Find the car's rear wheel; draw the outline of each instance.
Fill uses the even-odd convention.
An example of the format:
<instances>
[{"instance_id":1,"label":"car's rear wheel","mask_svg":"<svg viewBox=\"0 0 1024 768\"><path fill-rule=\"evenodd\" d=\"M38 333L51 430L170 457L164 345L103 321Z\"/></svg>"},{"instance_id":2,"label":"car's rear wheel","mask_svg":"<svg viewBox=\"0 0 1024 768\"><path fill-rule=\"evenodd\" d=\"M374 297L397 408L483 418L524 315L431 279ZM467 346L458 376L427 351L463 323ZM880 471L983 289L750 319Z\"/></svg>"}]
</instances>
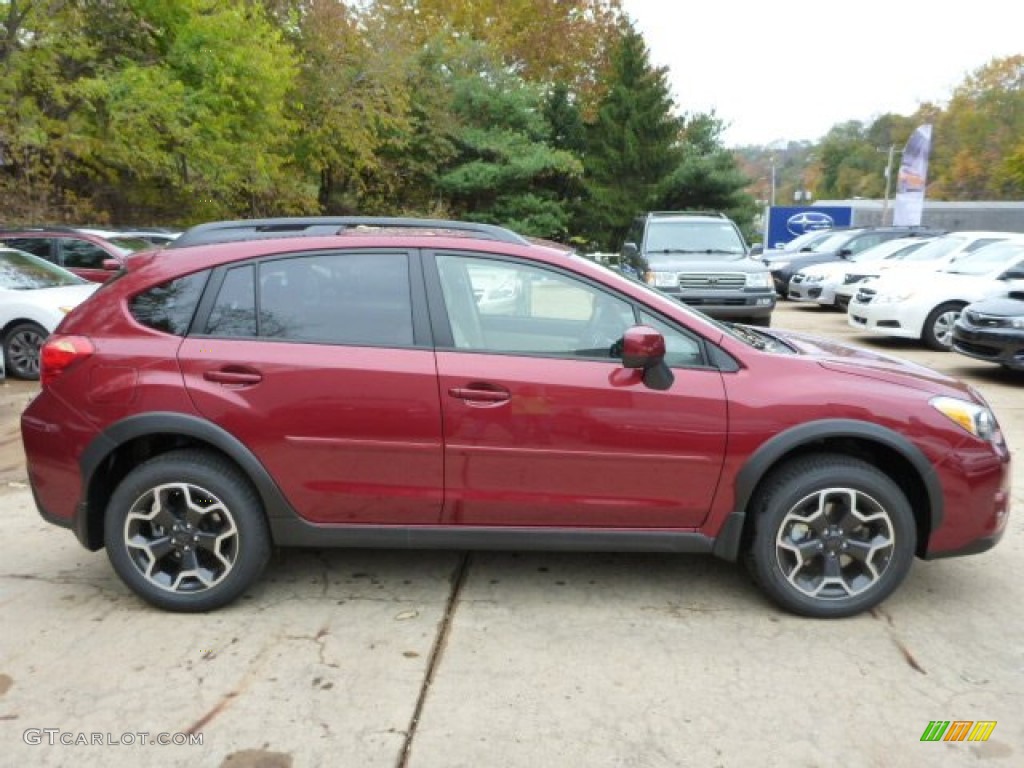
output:
<instances>
[{"instance_id":1,"label":"car's rear wheel","mask_svg":"<svg viewBox=\"0 0 1024 768\"><path fill-rule=\"evenodd\" d=\"M39 378L40 372L39 368L40 348L49 334L42 326L32 322L23 322L12 327L5 335L3 341L4 360L7 374L22 379L35 380Z\"/></svg>"},{"instance_id":2,"label":"car's rear wheel","mask_svg":"<svg viewBox=\"0 0 1024 768\"><path fill-rule=\"evenodd\" d=\"M922 340L927 347L938 351L950 351L952 347L954 326L964 306L964 303L948 302L933 309L926 319L922 331Z\"/></svg>"},{"instance_id":3,"label":"car's rear wheel","mask_svg":"<svg viewBox=\"0 0 1024 768\"><path fill-rule=\"evenodd\" d=\"M230 603L257 580L270 557L270 539L260 499L249 482L234 465L214 453L196 450L181 450L154 457L130 472L113 492L105 515L105 544L110 561L121 579L143 599L166 610L195 612L211 610Z\"/></svg>"},{"instance_id":4,"label":"car's rear wheel","mask_svg":"<svg viewBox=\"0 0 1024 768\"><path fill-rule=\"evenodd\" d=\"M747 559L754 576L767 595L784 608L798 614L818 618L837 618L853 615L879 604L903 581L911 565L916 547L916 528L911 508L903 492L890 477L866 462L846 456L827 454L796 459L776 471L759 490L753 510L754 535Z\"/></svg>"}]
</instances>

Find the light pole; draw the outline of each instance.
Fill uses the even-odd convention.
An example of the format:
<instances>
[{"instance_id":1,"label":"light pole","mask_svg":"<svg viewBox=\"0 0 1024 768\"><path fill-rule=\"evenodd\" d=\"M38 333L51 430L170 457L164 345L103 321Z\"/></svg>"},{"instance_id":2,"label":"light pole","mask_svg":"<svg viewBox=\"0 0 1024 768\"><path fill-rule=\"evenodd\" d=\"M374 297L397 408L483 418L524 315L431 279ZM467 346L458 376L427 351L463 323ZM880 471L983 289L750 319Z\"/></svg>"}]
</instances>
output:
<instances>
[{"instance_id":1,"label":"light pole","mask_svg":"<svg viewBox=\"0 0 1024 768\"><path fill-rule=\"evenodd\" d=\"M892 167L896 149L895 144L890 144L884 175L885 180L883 204L881 222L882 226L887 226L888 211L891 183ZM898 151L902 154L902 149Z\"/></svg>"}]
</instances>

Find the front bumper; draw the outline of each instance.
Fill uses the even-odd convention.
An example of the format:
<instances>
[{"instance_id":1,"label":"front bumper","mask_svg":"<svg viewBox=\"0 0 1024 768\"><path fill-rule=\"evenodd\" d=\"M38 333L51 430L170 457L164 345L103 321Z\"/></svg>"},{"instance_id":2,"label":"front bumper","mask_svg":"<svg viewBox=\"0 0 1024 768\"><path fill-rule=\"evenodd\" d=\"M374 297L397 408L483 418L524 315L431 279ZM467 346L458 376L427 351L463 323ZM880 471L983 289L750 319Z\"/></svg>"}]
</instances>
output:
<instances>
[{"instance_id":1,"label":"front bumper","mask_svg":"<svg viewBox=\"0 0 1024 768\"><path fill-rule=\"evenodd\" d=\"M769 318L776 304L776 298L770 290L725 292L721 291L686 291L667 289L660 289L667 295L689 306L696 308L708 316L719 319L746 318Z\"/></svg>"},{"instance_id":2,"label":"front bumper","mask_svg":"<svg viewBox=\"0 0 1024 768\"><path fill-rule=\"evenodd\" d=\"M958 322L954 327L953 338L953 348L956 352L976 359L1001 365L1016 370L1024 370L1024 331L1010 328L983 328L968 326Z\"/></svg>"},{"instance_id":3,"label":"front bumper","mask_svg":"<svg viewBox=\"0 0 1024 768\"><path fill-rule=\"evenodd\" d=\"M847 312L848 322L850 326L859 330L887 336L917 340L921 338L921 320L908 311L905 303L863 303L855 300L850 302Z\"/></svg>"}]
</instances>

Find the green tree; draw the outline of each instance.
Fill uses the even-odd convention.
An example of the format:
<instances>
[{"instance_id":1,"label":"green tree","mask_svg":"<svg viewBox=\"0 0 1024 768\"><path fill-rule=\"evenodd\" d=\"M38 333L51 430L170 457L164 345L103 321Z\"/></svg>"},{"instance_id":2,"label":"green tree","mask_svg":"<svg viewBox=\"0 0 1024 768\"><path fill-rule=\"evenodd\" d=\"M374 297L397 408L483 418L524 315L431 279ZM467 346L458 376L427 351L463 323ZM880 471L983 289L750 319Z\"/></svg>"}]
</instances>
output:
<instances>
[{"instance_id":1,"label":"green tree","mask_svg":"<svg viewBox=\"0 0 1024 768\"><path fill-rule=\"evenodd\" d=\"M585 166L585 179L589 200L589 211L585 234L603 249L617 248L633 216L652 206L666 177L677 167L683 155L679 143L682 121L673 114L674 104L670 94L665 68L652 68L646 46L640 34L631 28L622 38L612 58L612 68L607 92L597 105L596 118L589 126Z\"/></svg>"},{"instance_id":2,"label":"green tree","mask_svg":"<svg viewBox=\"0 0 1024 768\"><path fill-rule=\"evenodd\" d=\"M457 153L438 177L438 187L453 212L472 220L503 224L526 234L561 240L567 236L570 212L565 200L559 193L582 174L582 166L573 153L551 147L552 127L545 119L542 92L506 70L497 62L489 61L486 48L468 42L460 59L464 66L451 68L452 110L457 122L448 138Z\"/></svg>"},{"instance_id":3,"label":"green tree","mask_svg":"<svg viewBox=\"0 0 1024 768\"><path fill-rule=\"evenodd\" d=\"M970 75L956 88L948 105L935 121L928 197L935 199L974 200L1017 200L1024 196L1024 183L1017 158L1024 150L1024 54L993 60Z\"/></svg>"},{"instance_id":4,"label":"green tree","mask_svg":"<svg viewBox=\"0 0 1024 768\"><path fill-rule=\"evenodd\" d=\"M686 119L681 136L683 149L681 162L664 180L660 186L654 207L666 210L709 210L725 212L745 231L750 232L756 209L753 197L746 191L751 179L740 170L736 157L723 146L721 139L725 124L712 113L695 115Z\"/></svg>"}]
</instances>

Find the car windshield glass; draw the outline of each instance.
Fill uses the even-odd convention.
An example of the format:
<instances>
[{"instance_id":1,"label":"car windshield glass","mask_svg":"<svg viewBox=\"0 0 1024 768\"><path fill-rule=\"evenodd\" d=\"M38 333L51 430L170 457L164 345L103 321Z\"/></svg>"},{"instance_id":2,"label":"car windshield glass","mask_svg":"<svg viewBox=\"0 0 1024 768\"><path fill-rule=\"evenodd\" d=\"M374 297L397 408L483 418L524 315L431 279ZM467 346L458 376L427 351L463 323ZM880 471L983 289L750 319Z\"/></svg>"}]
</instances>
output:
<instances>
[{"instance_id":1,"label":"car windshield glass","mask_svg":"<svg viewBox=\"0 0 1024 768\"><path fill-rule=\"evenodd\" d=\"M903 258L902 261L908 262L936 260L946 256L956 250L964 246L967 241L965 237L941 237L929 243Z\"/></svg>"},{"instance_id":2,"label":"car windshield glass","mask_svg":"<svg viewBox=\"0 0 1024 768\"><path fill-rule=\"evenodd\" d=\"M114 236L106 239L123 255L128 255L136 252L153 248L153 244L141 238L125 236Z\"/></svg>"},{"instance_id":3,"label":"car windshield glass","mask_svg":"<svg viewBox=\"0 0 1024 768\"><path fill-rule=\"evenodd\" d=\"M837 232L822 240L814 243L811 247L812 251L817 252L821 251L824 252L837 250L843 247L854 235L849 232Z\"/></svg>"},{"instance_id":4,"label":"car windshield glass","mask_svg":"<svg viewBox=\"0 0 1024 768\"><path fill-rule=\"evenodd\" d=\"M1024 257L1024 244L1016 243L998 243L980 249L972 253L962 254L941 271L952 274L969 275L982 275L1002 269L1018 259Z\"/></svg>"},{"instance_id":5,"label":"car windshield glass","mask_svg":"<svg viewBox=\"0 0 1024 768\"><path fill-rule=\"evenodd\" d=\"M729 221L702 221L690 219L652 221L648 226L645 250L649 252L668 253L715 253L744 254L746 249L736 230Z\"/></svg>"},{"instance_id":6,"label":"car windshield glass","mask_svg":"<svg viewBox=\"0 0 1024 768\"><path fill-rule=\"evenodd\" d=\"M853 255L848 259L853 262L866 262L890 258L908 248L912 250L924 244L928 240L921 240L917 242L909 242L905 239L898 239L884 242Z\"/></svg>"},{"instance_id":7,"label":"car windshield glass","mask_svg":"<svg viewBox=\"0 0 1024 768\"><path fill-rule=\"evenodd\" d=\"M810 231L800 235L782 246L786 250L798 250L805 247L809 247L815 243L825 239L830 235L829 230L820 230L816 231Z\"/></svg>"},{"instance_id":8,"label":"car windshield glass","mask_svg":"<svg viewBox=\"0 0 1024 768\"><path fill-rule=\"evenodd\" d=\"M87 282L68 271L34 255L19 251L6 249L0 251L0 288L11 290L29 290L82 284Z\"/></svg>"}]
</instances>

